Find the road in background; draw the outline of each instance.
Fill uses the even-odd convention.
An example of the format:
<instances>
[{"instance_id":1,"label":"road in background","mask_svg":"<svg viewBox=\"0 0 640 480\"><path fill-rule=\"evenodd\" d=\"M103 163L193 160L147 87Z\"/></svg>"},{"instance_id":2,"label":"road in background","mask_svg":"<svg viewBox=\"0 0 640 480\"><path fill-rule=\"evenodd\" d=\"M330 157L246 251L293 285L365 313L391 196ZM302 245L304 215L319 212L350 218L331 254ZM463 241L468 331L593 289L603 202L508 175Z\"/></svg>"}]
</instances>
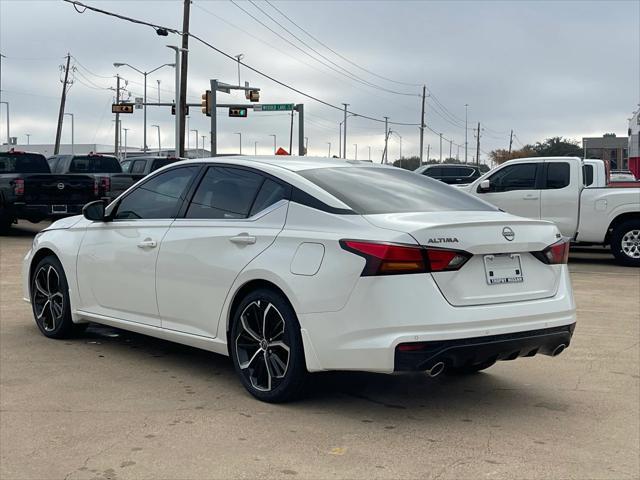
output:
<instances>
[{"instance_id":1,"label":"road in background","mask_svg":"<svg viewBox=\"0 0 640 480\"><path fill-rule=\"evenodd\" d=\"M21 224L0 241L0 478L102 478L166 478L177 479L254 477L303 478L547 478L639 478L640 386L639 358L640 314L640 270L616 266L610 253L583 248L571 254L570 266L578 309L578 325L571 347L558 358L540 356L499 363L484 373L466 377L439 377L432 380L421 374L383 375L355 373L317 374L309 397L294 404L270 405L253 400L244 390L226 357L110 328L93 326L79 339L59 341L45 339L37 330L28 304L21 301L20 264L39 225Z\"/></svg>"}]
</instances>

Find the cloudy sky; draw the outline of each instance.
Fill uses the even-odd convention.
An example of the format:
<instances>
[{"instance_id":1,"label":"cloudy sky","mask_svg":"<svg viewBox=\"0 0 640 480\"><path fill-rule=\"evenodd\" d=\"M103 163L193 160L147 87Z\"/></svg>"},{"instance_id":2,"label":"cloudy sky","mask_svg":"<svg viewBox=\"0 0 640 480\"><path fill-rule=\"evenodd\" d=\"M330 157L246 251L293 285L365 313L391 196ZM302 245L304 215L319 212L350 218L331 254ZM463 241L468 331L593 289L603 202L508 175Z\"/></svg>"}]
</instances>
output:
<instances>
[{"instance_id":1,"label":"cloudy sky","mask_svg":"<svg viewBox=\"0 0 640 480\"><path fill-rule=\"evenodd\" d=\"M514 147L557 135L578 139L611 131L626 136L627 120L640 101L640 1L279 1L192 1L191 31L232 56L243 52L246 63L283 82L336 106L349 102L351 111L379 119L385 116L396 122L419 123L421 84L425 84L432 94L427 103L426 124L453 142L453 157L464 142L465 104L469 104L469 129L481 121L481 159L492 149L508 147L510 129L515 131ZM60 66L67 51L73 56L74 83L69 92L66 111L75 114L75 143L112 143L114 126L111 108L116 71L126 79L131 97L142 96L142 76L129 68L114 69L113 62L125 62L145 71L174 60L166 44L179 44L177 36L159 37L152 29L91 12L77 13L72 5L59 1L0 0L0 52L6 57L2 59L2 101L10 102L11 134L24 143L29 132L31 144L54 142L60 91ZM261 88L262 103L304 103L310 154L324 155L337 153L340 111L310 100L242 67L241 78ZM223 110L218 111L219 152L238 151L238 132L242 132L243 153L253 153L256 141L259 154L272 154L274 133L280 145L288 149L289 121L287 114L252 113L245 119L229 118ZM188 100L197 103L211 78L237 83L237 64L194 40L190 40ZM182 19L182 1L85 1L90 5L180 30ZM353 157L357 143L359 158L380 158L384 139L383 123L351 116L348 122L348 156ZM148 107L148 145L157 147L157 132L153 124L160 125L163 147L173 145L173 119L168 108ZM393 126L389 157L398 158L401 138L404 156L418 153L418 126ZM148 77L148 101L157 101L159 79L161 101L173 101L174 72L166 67ZM132 115L122 116L131 146L142 146L143 116L139 109ZM208 118L192 107L189 128L208 135ZM439 156L439 136L427 130L425 148L430 145L432 159ZM244 103L241 94L221 95L224 101ZM475 151L474 131L469 130L469 158ZM66 118L62 142L70 143L70 126ZM3 104L0 137L7 137ZM444 140L443 155L448 157L449 143ZM190 145L195 145L195 132L190 132Z\"/></svg>"}]
</instances>

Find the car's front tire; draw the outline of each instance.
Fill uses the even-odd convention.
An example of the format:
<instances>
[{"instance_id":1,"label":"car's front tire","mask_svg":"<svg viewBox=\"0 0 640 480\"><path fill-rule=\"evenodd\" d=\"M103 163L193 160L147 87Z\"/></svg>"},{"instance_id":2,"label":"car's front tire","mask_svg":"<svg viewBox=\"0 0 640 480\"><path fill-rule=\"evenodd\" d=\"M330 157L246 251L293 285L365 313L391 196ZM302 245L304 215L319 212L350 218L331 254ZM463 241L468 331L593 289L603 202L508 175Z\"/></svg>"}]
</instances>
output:
<instances>
[{"instance_id":1,"label":"car's front tire","mask_svg":"<svg viewBox=\"0 0 640 480\"><path fill-rule=\"evenodd\" d=\"M42 334L49 338L59 339L67 338L84 330L88 324L74 324L71 318L71 311L67 280L61 263L55 256L51 255L40 260L34 269L30 282L31 303L35 322Z\"/></svg>"},{"instance_id":2,"label":"car's front tire","mask_svg":"<svg viewBox=\"0 0 640 480\"><path fill-rule=\"evenodd\" d=\"M231 355L235 369L242 383L249 393L258 399L266 402L277 403L293 400L302 393L308 373L306 369L300 328L295 312L283 295L274 290L261 288L246 295L234 311L229 339Z\"/></svg>"},{"instance_id":3,"label":"car's front tire","mask_svg":"<svg viewBox=\"0 0 640 480\"><path fill-rule=\"evenodd\" d=\"M640 220L628 220L616 226L613 231L611 237L611 249L613 254L618 262L624 265L640 267Z\"/></svg>"}]
</instances>

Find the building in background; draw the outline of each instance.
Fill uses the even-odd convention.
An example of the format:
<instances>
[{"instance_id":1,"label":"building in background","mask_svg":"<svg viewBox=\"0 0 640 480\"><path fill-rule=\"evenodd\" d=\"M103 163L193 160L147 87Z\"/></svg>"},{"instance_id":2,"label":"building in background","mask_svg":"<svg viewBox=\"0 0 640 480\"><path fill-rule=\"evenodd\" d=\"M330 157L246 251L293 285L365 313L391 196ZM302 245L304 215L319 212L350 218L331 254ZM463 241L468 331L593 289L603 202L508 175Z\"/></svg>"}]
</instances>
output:
<instances>
[{"instance_id":1,"label":"building in background","mask_svg":"<svg viewBox=\"0 0 640 480\"><path fill-rule=\"evenodd\" d=\"M640 179L640 108L638 108L629 120L628 137L628 168L632 171L636 178Z\"/></svg>"},{"instance_id":2,"label":"building in background","mask_svg":"<svg viewBox=\"0 0 640 480\"><path fill-rule=\"evenodd\" d=\"M584 152L584 157L590 159L601 159L610 162L611 169L628 169L628 152L629 142L627 137L617 137L614 133L605 134L601 137L584 137L582 140Z\"/></svg>"}]
</instances>

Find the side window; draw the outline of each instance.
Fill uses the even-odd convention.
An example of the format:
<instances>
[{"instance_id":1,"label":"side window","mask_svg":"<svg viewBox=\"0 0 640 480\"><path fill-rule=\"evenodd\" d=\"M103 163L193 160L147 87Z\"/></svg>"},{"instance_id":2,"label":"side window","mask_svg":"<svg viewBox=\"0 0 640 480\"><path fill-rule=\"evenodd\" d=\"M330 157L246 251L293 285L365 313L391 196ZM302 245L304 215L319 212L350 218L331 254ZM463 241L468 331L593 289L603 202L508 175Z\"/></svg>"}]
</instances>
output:
<instances>
[{"instance_id":1,"label":"side window","mask_svg":"<svg viewBox=\"0 0 640 480\"><path fill-rule=\"evenodd\" d=\"M139 174L144 173L146 164L146 160L137 160L135 161L134 161L131 169L131 173L134 174Z\"/></svg>"},{"instance_id":2,"label":"side window","mask_svg":"<svg viewBox=\"0 0 640 480\"><path fill-rule=\"evenodd\" d=\"M594 178L594 172L593 165L589 164L586 164L582 166L583 171L583 178L584 186L589 186L593 184Z\"/></svg>"},{"instance_id":3,"label":"side window","mask_svg":"<svg viewBox=\"0 0 640 480\"><path fill-rule=\"evenodd\" d=\"M130 171L129 170L132 162L128 160L121 163L121 166L123 173L130 173Z\"/></svg>"},{"instance_id":4,"label":"side window","mask_svg":"<svg viewBox=\"0 0 640 480\"><path fill-rule=\"evenodd\" d=\"M121 201L117 208L115 219L170 219L176 216L186 190L198 167L185 167L171 170L162 173L145 182L136 188Z\"/></svg>"},{"instance_id":5,"label":"side window","mask_svg":"<svg viewBox=\"0 0 640 480\"><path fill-rule=\"evenodd\" d=\"M289 189L269 179L266 179L263 184L254 202L249 215L252 216L260 212L279 201L289 197Z\"/></svg>"},{"instance_id":6,"label":"side window","mask_svg":"<svg viewBox=\"0 0 640 480\"><path fill-rule=\"evenodd\" d=\"M429 168L425 170L424 174L430 177L434 177L439 176L442 174L442 168L440 167L432 167L434 168Z\"/></svg>"},{"instance_id":7,"label":"side window","mask_svg":"<svg viewBox=\"0 0 640 480\"><path fill-rule=\"evenodd\" d=\"M537 165L524 163L505 167L497 172L489 178L490 182L490 192L505 192L515 190L520 190L535 189L535 184Z\"/></svg>"},{"instance_id":8,"label":"side window","mask_svg":"<svg viewBox=\"0 0 640 480\"><path fill-rule=\"evenodd\" d=\"M566 162L551 162L547 164L547 172L545 184L545 189L560 189L569 185L570 181L570 165Z\"/></svg>"},{"instance_id":9,"label":"side window","mask_svg":"<svg viewBox=\"0 0 640 480\"><path fill-rule=\"evenodd\" d=\"M229 167L210 167L201 181L189 206L186 216L188 218L221 219L238 219L247 218L258 192L264 180L263 176L247 170Z\"/></svg>"}]
</instances>

